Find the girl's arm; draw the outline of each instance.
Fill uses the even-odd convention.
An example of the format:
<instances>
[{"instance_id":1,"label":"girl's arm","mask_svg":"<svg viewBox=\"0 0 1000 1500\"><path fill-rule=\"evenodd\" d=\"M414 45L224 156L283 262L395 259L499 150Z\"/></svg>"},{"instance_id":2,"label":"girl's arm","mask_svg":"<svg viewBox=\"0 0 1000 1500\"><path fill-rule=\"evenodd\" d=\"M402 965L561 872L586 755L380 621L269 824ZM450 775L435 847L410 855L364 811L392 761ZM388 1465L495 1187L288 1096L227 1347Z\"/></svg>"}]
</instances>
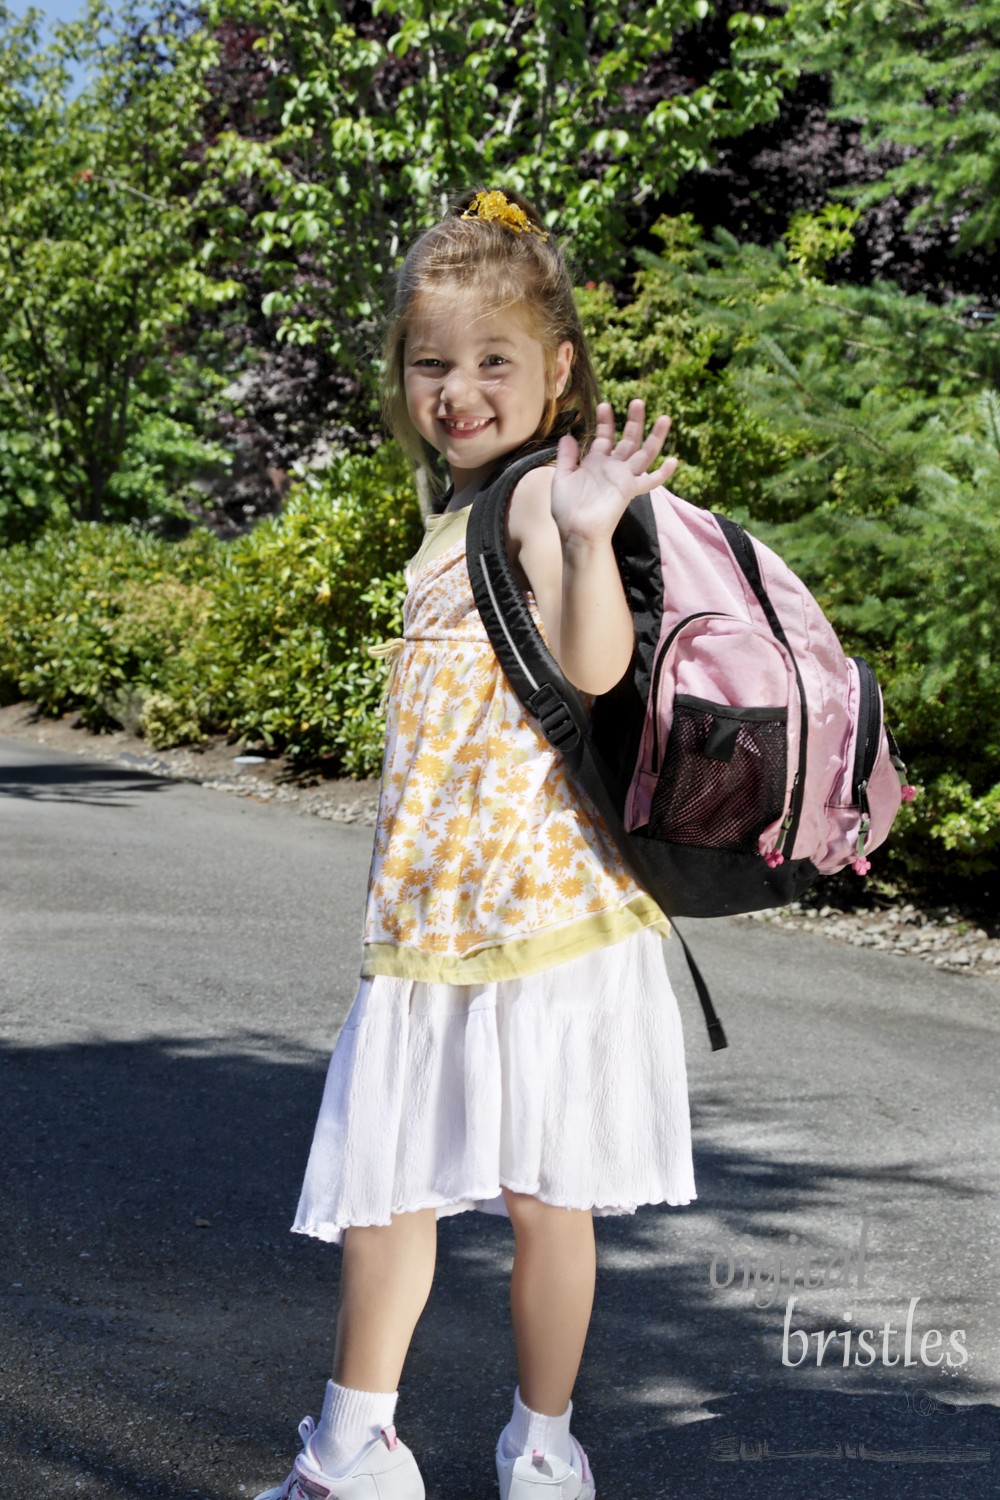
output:
<instances>
[{"instance_id":1,"label":"girl's arm","mask_svg":"<svg viewBox=\"0 0 1000 1500\"><path fill-rule=\"evenodd\" d=\"M627 670L635 643L632 621L611 544L611 537L630 500L666 481L678 465L673 457L650 470L669 433L669 417L659 416L644 443L645 405L633 400L622 437L616 444L612 408L603 402L598 409L597 436L581 463L578 444L571 436L560 439L556 467L533 470L516 486L507 515L511 561L519 565L535 597L553 653L566 677L581 691L599 695L614 686Z\"/></svg>"}]
</instances>

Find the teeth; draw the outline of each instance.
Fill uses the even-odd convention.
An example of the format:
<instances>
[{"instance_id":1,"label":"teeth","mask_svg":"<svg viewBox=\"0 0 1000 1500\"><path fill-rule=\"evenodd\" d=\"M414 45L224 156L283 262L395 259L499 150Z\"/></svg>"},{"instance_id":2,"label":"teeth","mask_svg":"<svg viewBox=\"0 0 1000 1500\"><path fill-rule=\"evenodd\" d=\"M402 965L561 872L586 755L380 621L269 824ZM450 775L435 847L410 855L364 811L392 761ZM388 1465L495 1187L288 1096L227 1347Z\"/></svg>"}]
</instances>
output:
<instances>
[{"instance_id":1,"label":"teeth","mask_svg":"<svg viewBox=\"0 0 1000 1500\"><path fill-rule=\"evenodd\" d=\"M488 425L491 419L481 419L466 421L445 418L443 420L446 426L463 431L471 431Z\"/></svg>"}]
</instances>

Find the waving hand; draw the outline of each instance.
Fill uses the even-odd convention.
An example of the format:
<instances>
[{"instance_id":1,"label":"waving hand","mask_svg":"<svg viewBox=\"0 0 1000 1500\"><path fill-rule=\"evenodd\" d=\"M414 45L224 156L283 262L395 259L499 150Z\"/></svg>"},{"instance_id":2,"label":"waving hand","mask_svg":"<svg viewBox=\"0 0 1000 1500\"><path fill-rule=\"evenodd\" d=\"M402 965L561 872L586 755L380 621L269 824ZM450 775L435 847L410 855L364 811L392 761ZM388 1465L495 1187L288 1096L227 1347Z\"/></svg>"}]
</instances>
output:
<instances>
[{"instance_id":1,"label":"waving hand","mask_svg":"<svg viewBox=\"0 0 1000 1500\"><path fill-rule=\"evenodd\" d=\"M597 407L597 431L594 441L581 461L578 441L569 434L560 439L551 496L551 511L563 538L577 537L591 541L610 537L631 499L665 483L676 469L678 460L673 457L657 462L670 429L670 417L663 415L657 417L644 441L645 401L637 399L631 401L621 438L616 441L613 408L606 402Z\"/></svg>"}]
</instances>

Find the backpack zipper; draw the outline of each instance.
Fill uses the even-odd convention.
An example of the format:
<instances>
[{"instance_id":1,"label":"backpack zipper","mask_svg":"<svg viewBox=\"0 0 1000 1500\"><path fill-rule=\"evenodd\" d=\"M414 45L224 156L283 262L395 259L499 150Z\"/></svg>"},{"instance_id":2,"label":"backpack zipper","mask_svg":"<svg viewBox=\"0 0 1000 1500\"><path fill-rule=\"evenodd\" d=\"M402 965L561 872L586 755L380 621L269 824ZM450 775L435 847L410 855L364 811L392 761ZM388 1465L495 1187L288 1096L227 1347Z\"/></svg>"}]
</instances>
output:
<instances>
[{"instance_id":1,"label":"backpack zipper","mask_svg":"<svg viewBox=\"0 0 1000 1500\"><path fill-rule=\"evenodd\" d=\"M859 674L860 695L858 732L852 778L852 797L859 809L860 816L854 867L860 874L869 867L865 857L865 848L871 825L870 809L867 794L868 783L878 752L881 717L878 687L874 672L866 660L860 657L852 657Z\"/></svg>"},{"instance_id":2,"label":"backpack zipper","mask_svg":"<svg viewBox=\"0 0 1000 1500\"><path fill-rule=\"evenodd\" d=\"M852 798L861 811L863 824L867 826L870 820L870 812L867 795L868 782L877 757L881 719L877 681L873 670L864 658L852 657L859 673L860 689L859 724L852 778Z\"/></svg>"},{"instance_id":3,"label":"backpack zipper","mask_svg":"<svg viewBox=\"0 0 1000 1500\"><path fill-rule=\"evenodd\" d=\"M787 652L793 668L799 697L800 724L799 762L794 777L789 802L789 811L783 824L774 853L784 858L783 851L786 845L792 850L797 837L805 790L808 736L808 707L805 688L798 661L765 588L759 562L751 538L737 523L727 523L717 517L724 536L733 551L738 547L744 559L741 566L774 635Z\"/></svg>"},{"instance_id":4,"label":"backpack zipper","mask_svg":"<svg viewBox=\"0 0 1000 1500\"><path fill-rule=\"evenodd\" d=\"M657 710L659 677L667 654L678 633L695 620L711 618L734 618L720 612L697 612L679 621L662 644L654 666L650 696L653 713L653 738L651 771L657 775L660 768L659 717Z\"/></svg>"}]
</instances>

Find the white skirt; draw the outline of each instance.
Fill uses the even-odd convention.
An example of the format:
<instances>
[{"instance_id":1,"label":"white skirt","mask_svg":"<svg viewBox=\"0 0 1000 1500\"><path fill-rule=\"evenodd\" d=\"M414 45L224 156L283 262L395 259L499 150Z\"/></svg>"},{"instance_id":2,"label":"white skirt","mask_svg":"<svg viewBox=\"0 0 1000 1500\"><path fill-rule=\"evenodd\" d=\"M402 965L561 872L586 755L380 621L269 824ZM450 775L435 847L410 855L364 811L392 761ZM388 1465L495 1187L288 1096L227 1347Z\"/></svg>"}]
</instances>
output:
<instances>
[{"instance_id":1,"label":"white skirt","mask_svg":"<svg viewBox=\"0 0 1000 1500\"><path fill-rule=\"evenodd\" d=\"M503 1186L556 1205L608 1214L632 1213L641 1204L686 1204L696 1198L681 1020L665 966L660 933L648 930L531 976L467 986L380 977L363 979L332 1056L293 1231L338 1244L348 1226L389 1224L391 1215L434 1206L438 1217L474 1208L504 1215Z\"/></svg>"}]
</instances>

